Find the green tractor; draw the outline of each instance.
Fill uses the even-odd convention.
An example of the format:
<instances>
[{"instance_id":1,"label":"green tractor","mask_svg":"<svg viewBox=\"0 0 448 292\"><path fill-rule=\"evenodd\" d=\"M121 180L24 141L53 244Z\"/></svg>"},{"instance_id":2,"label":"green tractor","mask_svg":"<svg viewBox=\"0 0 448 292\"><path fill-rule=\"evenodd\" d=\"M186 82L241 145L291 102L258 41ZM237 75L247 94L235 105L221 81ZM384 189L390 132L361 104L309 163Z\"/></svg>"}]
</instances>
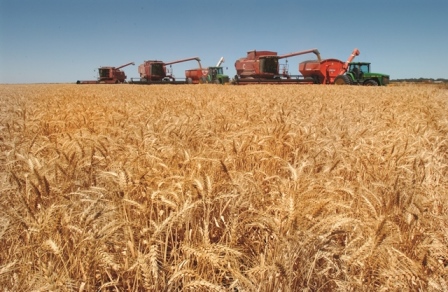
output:
<instances>
[{"instance_id":1,"label":"green tractor","mask_svg":"<svg viewBox=\"0 0 448 292\"><path fill-rule=\"evenodd\" d=\"M206 83L226 84L227 83L230 81L229 76L224 74L223 71L223 67L217 66L219 67L208 67L208 73L206 76Z\"/></svg>"},{"instance_id":2,"label":"green tractor","mask_svg":"<svg viewBox=\"0 0 448 292\"><path fill-rule=\"evenodd\" d=\"M221 66L224 61L224 57L221 57L216 66L212 67L208 67L208 73L206 77L206 82L208 83L225 84L229 82L230 80L229 76L224 74L223 69Z\"/></svg>"},{"instance_id":3,"label":"green tractor","mask_svg":"<svg viewBox=\"0 0 448 292\"><path fill-rule=\"evenodd\" d=\"M370 72L370 63L366 62L351 62L347 71L345 74L337 76L334 81L334 84L339 85L354 85L377 86L385 86L389 84L390 76L385 74L379 73L374 73Z\"/></svg>"}]
</instances>

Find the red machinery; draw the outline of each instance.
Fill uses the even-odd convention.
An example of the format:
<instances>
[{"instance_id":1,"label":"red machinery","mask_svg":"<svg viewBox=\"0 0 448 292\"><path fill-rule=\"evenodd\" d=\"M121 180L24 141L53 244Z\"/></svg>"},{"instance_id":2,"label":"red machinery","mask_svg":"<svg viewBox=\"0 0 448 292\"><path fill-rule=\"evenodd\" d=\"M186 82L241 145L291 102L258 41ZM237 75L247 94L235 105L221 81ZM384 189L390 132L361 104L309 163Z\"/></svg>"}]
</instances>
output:
<instances>
[{"instance_id":1,"label":"red machinery","mask_svg":"<svg viewBox=\"0 0 448 292\"><path fill-rule=\"evenodd\" d=\"M188 58L165 63L166 62L155 60L150 60L146 61L138 67L138 71L140 75L139 79L131 79L130 83L137 84L185 84L187 81L176 81L172 73L172 70L166 68L166 66L174 64L188 61L195 60L199 63L199 67L202 69L200 58L196 57L191 57L193 58Z\"/></svg>"},{"instance_id":2,"label":"red machinery","mask_svg":"<svg viewBox=\"0 0 448 292\"><path fill-rule=\"evenodd\" d=\"M256 51L256 50L247 52L247 57L238 59L235 63L237 74L235 77L234 84L265 83L313 83L310 80L300 79L298 75L294 76L289 74L287 64L279 65L279 60L285 58L296 56L309 53L313 53L316 55L319 62L321 61L320 54L316 48L308 50L277 56L277 52L269 51Z\"/></svg>"},{"instance_id":3,"label":"red machinery","mask_svg":"<svg viewBox=\"0 0 448 292\"><path fill-rule=\"evenodd\" d=\"M134 61L129 63L125 64L118 67L102 67L98 68L98 71L99 75L98 80L79 80L75 83L80 84L100 84L98 83L111 84L123 83L125 82L127 77L124 72L120 69L125 67L129 65L135 65Z\"/></svg>"},{"instance_id":4,"label":"red machinery","mask_svg":"<svg viewBox=\"0 0 448 292\"><path fill-rule=\"evenodd\" d=\"M209 71L208 68L197 68L193 69L189 69L185 71L185 75L187 80L187 83L196 84L202 83L206 83L207 77Z\"/></svg>"},{"instance_id":5,"label":"red machinery","mask_svg":"<svg viewBox=\"0 0 448 292\"><path fill-rule=\"evenodd\" d=\"M360 54L359 50L355 48L352 52L348 59L345 63L343 61L336 59L329 59L321 60L317 61L313 60L301 62L299 65L299 72L306 78L312 78L316 84L333 84L336 77L343 74L348 70L349 64L354 58Z\"/></svg>"}]
</instances>

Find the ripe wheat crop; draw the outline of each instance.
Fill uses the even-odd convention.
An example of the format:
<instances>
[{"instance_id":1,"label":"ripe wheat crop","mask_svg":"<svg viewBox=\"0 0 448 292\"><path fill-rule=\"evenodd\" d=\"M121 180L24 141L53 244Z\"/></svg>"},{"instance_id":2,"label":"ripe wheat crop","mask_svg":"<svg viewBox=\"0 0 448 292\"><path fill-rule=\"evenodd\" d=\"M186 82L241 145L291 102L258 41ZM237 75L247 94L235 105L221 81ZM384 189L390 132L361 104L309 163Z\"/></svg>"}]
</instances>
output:
<instances>
[{"instance_id":1,"label":"ripe wheat crop","mask_svg":"<svg viewBox=\"0 0 448 292\"><path fill-rule=\"evenodd\" d=\"M442 87L428 86L357 87L304 85L217 86L213 85L137 86L123 85L0 85L0 244L0 286L7 291L448 291L448 90Z\"/></svg>"}]
</instances>

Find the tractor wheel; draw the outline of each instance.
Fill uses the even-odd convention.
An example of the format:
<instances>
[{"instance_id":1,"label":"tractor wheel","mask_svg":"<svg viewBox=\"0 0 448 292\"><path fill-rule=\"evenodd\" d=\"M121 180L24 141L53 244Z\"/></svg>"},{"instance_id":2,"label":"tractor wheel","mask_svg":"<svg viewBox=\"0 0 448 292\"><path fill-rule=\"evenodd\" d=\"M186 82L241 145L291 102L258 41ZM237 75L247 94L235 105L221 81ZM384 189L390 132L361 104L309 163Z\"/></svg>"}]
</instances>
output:
<instances>
[{"instance_id":1,"label":"tractor wheel","mask_svg":"<svg viewBox=\"0 0 448 292\"><path fill-rule=\"evenodd\" d=\"M375 80L369 79L371 80L368 80L364 82L364 86L378 86L378 84Z\"/></svg>"},{"instance_id":2,"label":"tractor wheel","mask_svg":"<svg viewBox=\"0 0 448 292\"><path fill-rule=\"evenodd\" d=\"M340 75L335 78L334 83L336 85L351 85L351 81L349 77L346 75Z\"/></svg>"}]
</instances>

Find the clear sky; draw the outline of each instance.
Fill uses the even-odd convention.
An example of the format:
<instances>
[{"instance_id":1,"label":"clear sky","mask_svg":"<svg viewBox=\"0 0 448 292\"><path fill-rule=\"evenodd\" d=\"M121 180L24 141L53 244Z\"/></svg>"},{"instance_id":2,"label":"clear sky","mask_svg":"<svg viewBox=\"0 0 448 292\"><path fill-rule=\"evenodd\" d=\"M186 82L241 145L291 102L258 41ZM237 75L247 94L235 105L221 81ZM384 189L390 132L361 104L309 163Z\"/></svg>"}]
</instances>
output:
<instances>
[{"instance_id":1,"label":"clear sky","mask_svg":"<svg viewBox=\"0 0 448 292\"><path fill-rule=\"evenodd\" d=\"M117 66L133 61L136 65L123 68L129 78L138 76L137 66L145 60L158 59L166 62L197 56L201 58L203 66L214 66L222 55L225 59L225 72L232 78L235 74L234 62L251 50L271 50L283 54L315 48L319 49L322 58L336 58L345 61L355 47L362 53L354 60L372 62L372 71L390 74L392 79L405 78L448 78L448 0L369 0L345 1L323 0L314 1L290 0L269 1L263 0L230 0L226 1L204 0L118 0L0 0L0 83L32 83L73 82L77 80L96 79L98 66ZM184 77L184 70L197 67L197 62L191 61L173 65L174 75L179 78ZM315 57L311 54L288 58L291 74L298 74L298 63Z\"/></svg>"}]
</instances>

